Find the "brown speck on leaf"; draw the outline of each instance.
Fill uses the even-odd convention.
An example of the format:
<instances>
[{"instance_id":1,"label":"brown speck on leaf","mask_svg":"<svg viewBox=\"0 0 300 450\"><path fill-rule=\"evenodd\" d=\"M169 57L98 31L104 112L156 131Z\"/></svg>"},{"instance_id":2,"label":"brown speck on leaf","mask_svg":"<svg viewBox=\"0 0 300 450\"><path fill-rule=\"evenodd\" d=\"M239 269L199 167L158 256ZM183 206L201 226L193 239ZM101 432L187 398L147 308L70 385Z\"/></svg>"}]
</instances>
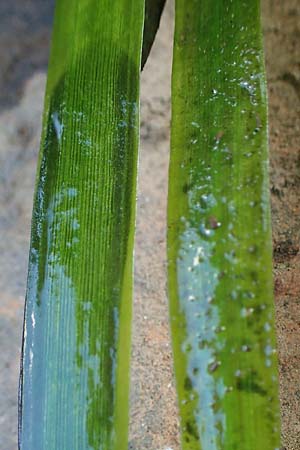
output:
<instances>
[{"instance_id":1,"label":"brown speck on leaf","mask_svg":"<svg viewBox=\"0 0 300 450\"><path fill-rule=\"evenodd\" d=\"M216 135L215 137L215 141L218 143L224 135L224 131L220 130Z\"/></svg>"},{"instance_id":2,"label":"brown speck on leaf","mask_svg":"<svg viewBox=\"0 0 300 450\"><path fill-rule=\"evenodd\" d=\"M212 216L207 220L209 221L209 225L211 229L215 229L219 228L220 224L214 216Z\"/></svg>"}]
</instances>

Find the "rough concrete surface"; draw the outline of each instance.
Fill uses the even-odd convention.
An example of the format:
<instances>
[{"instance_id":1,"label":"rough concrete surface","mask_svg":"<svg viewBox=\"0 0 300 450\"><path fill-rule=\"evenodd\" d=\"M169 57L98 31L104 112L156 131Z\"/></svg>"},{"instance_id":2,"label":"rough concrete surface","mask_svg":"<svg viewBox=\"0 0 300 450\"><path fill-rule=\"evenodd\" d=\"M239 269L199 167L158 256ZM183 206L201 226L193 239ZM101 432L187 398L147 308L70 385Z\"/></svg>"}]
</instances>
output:
<instances>
[{"instance_id":1,"label":"rough concrete surface","mask_svg":"<svg viewBox=\"0 0 300 450\"><path fill-rule=\"evenodd\" d=\"M36 164L39 142L46 67L54 0L11 0L0 4L0 257L0 450L15 450L17 446L17 392L20 350L32 202ZM156 42L142 76L141 115L141 139L135 260L135 285L131 388L131 415L129 448L133 450L179 450L178 421L174 386L168 321L165 250L167 175L169 147L170 86L173 22L173 2L169 1ZM272 217L273 225L275 289L279 349L283 446L283 450L300 450L300 246L300 4L298 0L262 0L269 97Z\"/></svg>"}]
</instances>

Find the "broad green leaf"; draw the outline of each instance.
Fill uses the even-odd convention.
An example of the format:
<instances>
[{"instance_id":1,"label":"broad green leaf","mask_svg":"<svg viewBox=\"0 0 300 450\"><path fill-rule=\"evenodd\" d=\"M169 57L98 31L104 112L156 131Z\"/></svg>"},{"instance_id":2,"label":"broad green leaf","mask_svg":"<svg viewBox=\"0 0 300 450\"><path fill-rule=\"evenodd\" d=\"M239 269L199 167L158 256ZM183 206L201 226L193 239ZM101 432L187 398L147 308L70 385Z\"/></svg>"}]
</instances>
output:
<instances>
[{"instance_id":1,"label":"broad green leaf","mask_svg":"<svg viewBox=\"0 0 300 450\"><path fill-rule=\"evenodd\" d=\"M158 29L159 27L160 20L164 7L166 0L145 0L145 18L143 38L142 59L142 70L148 57Z\"/></svg>"},{"instance_id":2,"label":"broad green leaf","mask_svg":"<svg viewBox=\"0 0 300 450\"><path fill-rule=\"evenodd\" d=\"M182 450L274 450L280 446L277 368L272 281L270 212L269 207L266 90L258 1L192 0L176 0L176 15L172 91L172 123L168 218L168 248L170 309L173 344L182 433Z\"/></svg>"},{"instance_id":3,"label":"broad green leaf","mask_svg":"<svg viewBox=\"0 0 300 450\"><path fill-rule=\"evenodd\" d=\"M20 389L20 428L19 445L22 450L127 450L128 398L132 275L132 258L134 227L139 116L139 80L144 12L144 0L57 0L45 104L43 130L33 214Z\"/></svg>"}]
</instances>

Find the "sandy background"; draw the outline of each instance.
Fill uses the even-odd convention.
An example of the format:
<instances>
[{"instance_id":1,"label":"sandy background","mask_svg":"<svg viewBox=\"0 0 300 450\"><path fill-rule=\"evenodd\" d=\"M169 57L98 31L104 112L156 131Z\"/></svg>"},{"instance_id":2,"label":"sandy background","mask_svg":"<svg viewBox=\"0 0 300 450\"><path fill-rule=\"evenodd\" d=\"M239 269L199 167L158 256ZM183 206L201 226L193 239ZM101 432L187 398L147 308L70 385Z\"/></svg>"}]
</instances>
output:
<instances>
[{"instance_id":1,"label":"sandy background","mask_svg":"<svg viewBox=\"0 0 300 450\"><path fill-rule=\"evenodd\" d=\"M17 386L32 202L37 153L39 144L45 77L54 0L10 0L0 2L0 355L0 450L15 450L17 446ZM169 0L157 40L142 76L141 127L141 140L136 245L136 258L132 366L130 450L179 450L178 437L178 423L173 378L167 311L165 245L167 176L169 144L171 47L173 27L172 1ZM275 286L280 366L281 398L283 425L283 450L300 450L300 255L299 250L300 222L300 0L262 0L269 97L271 169L271 185L273 224Z\"/></svg>"}]
</instances>

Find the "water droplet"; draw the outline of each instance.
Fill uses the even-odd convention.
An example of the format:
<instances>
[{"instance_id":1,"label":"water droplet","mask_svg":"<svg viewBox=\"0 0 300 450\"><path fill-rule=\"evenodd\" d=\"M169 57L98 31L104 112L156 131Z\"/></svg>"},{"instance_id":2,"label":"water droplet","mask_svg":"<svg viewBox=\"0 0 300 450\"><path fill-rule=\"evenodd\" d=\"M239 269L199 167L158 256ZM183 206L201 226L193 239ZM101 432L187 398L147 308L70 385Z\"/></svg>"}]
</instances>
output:
<instances>
[{"instance_id":1,"label":"water droplet","mask_svg":"<svg viewBox=\"0 0 300 450\"><path fill-rule=\"evenodd\" d=\"M242 308L241 311L241 317L245 318L251 316L253 314L254 310L254 308Z\"/></svg>"},{"instance_id":2,"label":"water droplet","mask_svg":"<svg viewBox=\"0 0 300 450\"><path fill-rule=\"evenodd\" d=\"M266 346L264 351L266 356L270 356L273 352L273 348L269 345Z\"/></svg>"},{"instance_id":3,"label":"water droplet","mask_svg":"<svg viewBox=\"0 0 300 450\"><path fill-rule=\"evenodd\" d=\"M63 133L64 126L62 122L60 120L57 112L54 112L51 116L54 128L58 141L61 142L61 138Z\"/></svg>"},{"instance_id":4,"label":"water droplet","mask_svg":"<svg viewBox=\"0 0 300 450\"><path fill-rule=\"evenodd\" d=\"M225 331L226 329L226 327L224 326L216 326L215 328L214 326L214 330L216 333L220 333Z\"/></svg>"},{"instance_id":5,"label":"water droplet","mask_svg":"<svg viewBox=\"0 0 300 450\"><path fill-rule=\"evenodd\" d=\"M199 265L200 261L198 256L197 256L193 258L193 266L195 267Z\"/></svg>"},{"instance_id":6,"label":"water droplet","mask_svg":"<svg viewBox=\"0 0 300 450\"><path fill-rule=\"evenodd\" d=\"M208 237L213 236L214 232L212 229L210 229L206 228L204 224L201 224L200 227L200 232L203 236Z\"/></svg>"},{"instance_id":7,"label":"water droplet","mask_svg":"<svg viewBox=\"0 0 300 450\"><path fill-rule=\"evenodd\" d=\"M244 89L252 96L255 94L255 86L251 85L249 82L245 81L241 81L240 84L240 86Z\"/></svg>"},{"instance_id":8,"label":"water droplet","mask_svg":"<svg viewBox=\"0 0 300 450\"><path fill-rule=\"evenodd\" d=\"M243 353L244 352L250 352L251 350L251 348L247 345L243 345L241 349Z\"/></svg>"},{"instance_id":9,"label":"water droplet","mask_svg":"<svg viewBox=\"0 0 300 450\"><path fill-rule=\"evenodd\" d=\"M84 301L82 304L82 310L85 311L90 311L92 308L92 302L90 301Z\"/></svg>"},{"instance_id":10,"label":"water droplet","mask_svg":"<svg viewBox=\"0 0 300 450\"><path fill-rule=\"evenodd\" d=\"M210 364L209 364L208 368L209 372L213 372L216 371L221 364L221 362L219 361L215 361L213 362Z\"/></svg>"},{"instance_id":11,"label":"water droplet","mask_svg":"<svg viewBox=\"0 0 300 450\"><path fill-rule=\"evenodd\" d=\"M124 128L128 126L127 122L124 120L123 120L118 123L118 127Z\"/></svg>"},{"instance_id":12,"label":"water droplet","mask_svg":"<svg viewBox=\"0 0 300 450\"><path fill-rule=\"evenodd\" d=\"M237 264L237 260L234 250L229 251L231 252L225 252L224 254L224 258L228 261L233 264Z\"/></svg>"},{"instance_id":13,"label":"water droplet","mask_svg":"<svg viewBox=\"0 0 300 450\"><path fill-rule=\"evenodd\" d=\"M233 299L231 300L236 300L238 298L238 294L234 289L232 292L231 290L230 297Z\"/></svg>"},{"instance_id":14,"label":"water droplet","mask_svg":"<svg viewBox=\"0 0 300 450\"><path fill-rule=\"evenodd\" d=\"M35 328L36 322L34 314L34 311L33 313L32 311L31 316L32 327Z\"/></svg>"}]
</instances>

